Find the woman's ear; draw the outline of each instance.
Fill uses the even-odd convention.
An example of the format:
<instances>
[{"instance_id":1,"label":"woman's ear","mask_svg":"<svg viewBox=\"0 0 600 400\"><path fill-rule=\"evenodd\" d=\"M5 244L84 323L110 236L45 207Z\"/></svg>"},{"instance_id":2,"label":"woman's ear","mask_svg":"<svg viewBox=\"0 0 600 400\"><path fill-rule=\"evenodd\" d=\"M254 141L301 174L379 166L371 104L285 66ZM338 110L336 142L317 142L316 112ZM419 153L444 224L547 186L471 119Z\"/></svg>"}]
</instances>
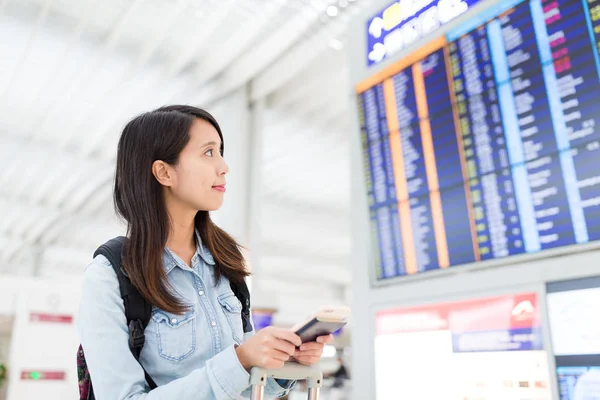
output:
<instances>
[{"instance_id":1,"label":"woman's ear","mask_svg":"<svg viewBox=\"0 0 600 400\"><path fill-rule=\"evenodd\" d=\"M156 180L162 185L168 187L172 186L174 177L173 175L173 171L170 165L161 160L155 160L152 165L152 172Z\"/></svg>"}]
</instances>

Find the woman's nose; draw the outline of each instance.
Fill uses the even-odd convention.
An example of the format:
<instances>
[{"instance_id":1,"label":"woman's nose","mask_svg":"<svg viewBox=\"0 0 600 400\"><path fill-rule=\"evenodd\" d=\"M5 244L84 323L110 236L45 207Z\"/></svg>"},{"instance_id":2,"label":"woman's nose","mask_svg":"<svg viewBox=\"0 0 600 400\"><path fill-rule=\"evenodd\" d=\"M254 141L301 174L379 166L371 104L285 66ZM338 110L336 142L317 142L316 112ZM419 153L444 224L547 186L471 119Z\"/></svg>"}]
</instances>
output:
<instances>
[{"instance_id":1,"label":"woman's nose","mask_svg":"<svg viewBox=\"0 0 600 400\"><path fill-rule=\"evenodd\" d=\"M228 173L229 172L229 168L226 162L223 160L219 170L219 175L224 175Z\"/></svg>"}]
</instances>

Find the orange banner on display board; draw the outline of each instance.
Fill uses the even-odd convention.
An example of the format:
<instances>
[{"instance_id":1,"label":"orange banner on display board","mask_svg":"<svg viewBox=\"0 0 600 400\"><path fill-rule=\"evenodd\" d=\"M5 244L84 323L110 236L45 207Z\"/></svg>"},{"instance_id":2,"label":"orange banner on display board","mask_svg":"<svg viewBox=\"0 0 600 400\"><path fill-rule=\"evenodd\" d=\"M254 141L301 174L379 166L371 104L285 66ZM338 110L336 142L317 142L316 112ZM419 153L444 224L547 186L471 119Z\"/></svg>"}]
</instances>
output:
<instances>
[{"instance_id":1,"label":"orange banner on display board","mask_svg":"<svg viewBox=\"0 0 600 400\"><path fill-rule=\"evenodd\" d=\"M459 115L457 107L457 102L452 73L452 66L448 47L444 47L444 55L451 102L456 135L457 139L460 160L464 184L465 195L467 204L474 253L476 261L480 261L481 258L477 234L475 221L473 213L473 209L470 186L469 185L469 176L466 163L466 159Z\"/></svg>"},{"instance_id":2,"label":"orange banner on display board","mask_svg":"<svg viewBox=\"0 0 600 400\"><path fill-rule=\"evenodd\" d=\"M430 195L430 199L433 222L439 266L441 268L448 268L450 265L446 233L441 200L436 162L433 144L432 132L428 116L428 109L424 78L421 69L421 64L417 62L413 66L413 79L418 111L420 122L421 135L426 172Z\"/></svg>"},{"instance_id":3,"label":"orange banner on display board","mask_svg":"<svg viewBox=\"0 0 600 400\"><path fill-rule=\"evenodd\" d=\"M395 63L357 84L355 88L357 93L361 93L374 86L382 82L386 79L396 74L428 56L430 54L438 50L447 45L447 41L445 36L441 36L426 44L407 56L399 60Z\"/></svg>"},{"instance_id":4,"label":"orange banner on display board","mask_svg":"<svg viewBox=\"0 0 600 400\"><path fill-rule=\"evenodd\" d=\"M390 134L390 146L399 208L399 212L406 271L407 274L413 274L417 273L417 265L413 234L411 223L410 207L408 201L409 196L404 164L404 159L400 137L399 122L397 114L396 107L394 84L392 80L388 78L383 83L383 89L388 127Z\"/></svg>"}]
</instances>

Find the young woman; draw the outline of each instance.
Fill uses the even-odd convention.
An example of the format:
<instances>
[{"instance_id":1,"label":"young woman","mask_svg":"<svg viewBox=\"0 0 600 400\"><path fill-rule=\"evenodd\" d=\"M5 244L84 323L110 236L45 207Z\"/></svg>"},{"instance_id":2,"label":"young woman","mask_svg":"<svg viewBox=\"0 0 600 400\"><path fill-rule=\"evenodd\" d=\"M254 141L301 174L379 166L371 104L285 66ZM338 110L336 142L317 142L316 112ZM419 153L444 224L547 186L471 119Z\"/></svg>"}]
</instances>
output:
<instances>
[{"instance_id":1,"label":"young woman","mask_svg":"<svg viewBox=\"0 0 600 400\"><path fill-rule=\"evenodd\" d=\"M114 200L117 211L127 223L127 243L123 256L123 266L132 283L153 307L151 320L145 330L145 343L138 363L129 349L129 334L117 277L106 257L100 255L86 268L78 324L80 338L97 400L169 399L188 400L236 399L240 396L249 397L249 369L253 366L277 368L292 357L302 364L311 365L319 361L324 344L334 341L331 335L318 338L317 342L301 344L299 337L289 330L271 327L244 335L240 314L241 304L231 290L229 282L242 280L249 274L236 241L212 222L208 213L222 206L228 168L223 158L223 136L216 120L206 111L190 106L168 106L136 117L124 127L118 146ZM269 379L265 392L269 396L281 397L288 393L294 382ZM141 364L157 385L157 389L149 390Z\"/></svg>"}]
</instances>

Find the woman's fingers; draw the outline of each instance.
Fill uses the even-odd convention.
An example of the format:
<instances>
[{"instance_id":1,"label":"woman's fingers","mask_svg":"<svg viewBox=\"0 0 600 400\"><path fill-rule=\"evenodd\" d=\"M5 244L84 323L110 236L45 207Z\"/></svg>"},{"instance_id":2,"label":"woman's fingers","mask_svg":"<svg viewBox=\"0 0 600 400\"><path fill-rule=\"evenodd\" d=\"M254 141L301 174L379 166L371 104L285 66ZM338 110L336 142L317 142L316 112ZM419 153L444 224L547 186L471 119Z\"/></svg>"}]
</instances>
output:
<instances>
[{"instance_id":1,"label":"woman's fingers","mask_svg":"<svg viewBox=\"0 0 600 400\"><path fill-rule=\"evenodd\" d=\"M323 336L321 336L317 337L316 341L319 343L326 344L330 344L334 342L334 336L331 334Z\"/></svg>"},{"instance_id":2,"label":"woman's fingers","mask_svg":"<svg viewBox=\"0 0 600 400\"><path fill-rule=\"evenodd\" d=\"M272 350L268 353L270 357L278 361L282 361L285 362L289 360L290 359L290 355L286 353L275 349L270 349Z\"/></svg>"},{"instance_id":3,"label":"woman's fingers","mask_svg":"<svg viewBox=\"0 0 600 400\"><path fill-rule=\"evenodd\" d=\"M299 351L312 350L318 350L322 351L324 347L324 344L316 342L309 342L302 344L299 349L301 350Z\"/></svg>"},{"instance_id":4,"label":"woman's fingers","mask_svg":"<svg viewBox=\"0 0 600 400\"><path fill-rule=\"evenodd\" d=\"M272 348L285 353L290 356L294 355L296 348L293 344L287 341L282 339L274 338L272 342L271 343Z\"/></svg>"},{"instance_id":5,"label":"woman's fingers","mask_svg":"<svg viewBox=\"0 0 600 400\"><path fill-rule=\"evenodd\" d=\"M322 350L318 349L312 349L308 350L303 350L305 351L300 350L296 350L295 354L294 352L294 357L301 356L312 356L321 357L322 353Z\"/></svg>"},{"instance_id":6,"label":"woman's fingers","mask_svg":"<svg viewBox=\"0 0 600 400\"><path fill-rule=\"evenodd\" d=\"M289 330L280 328L270 327L269 333L278 339L287 341L296 346L300 346L302 343L300 337L293 332Z\"/></svg>"},{"instance_id":7,"label":"woman's fingers","mask_svg":"<svg viewBox=\"0 0 600 400\"><path fill-rule=\"evenodd\" d=\"M307 365L311 365L315 364L319 362L321 358L325 344L318 342L309 342L301 345L299 349L294 353L294 357L302 364ZM326 342L329 340L327 336L317 338L318 341L320 339Z\"/></svg>"},{"instance_id":8,"label":"woman's fingers","mask_svg":"<svg viewBox=\"0 0 600 400\"><path fill-rule=\"evenodd\" d=\"M320 360L320 356L298 356L294 358L300 363L304 365L313 365L319 362Z\"/></svg>"}]
</instances>

